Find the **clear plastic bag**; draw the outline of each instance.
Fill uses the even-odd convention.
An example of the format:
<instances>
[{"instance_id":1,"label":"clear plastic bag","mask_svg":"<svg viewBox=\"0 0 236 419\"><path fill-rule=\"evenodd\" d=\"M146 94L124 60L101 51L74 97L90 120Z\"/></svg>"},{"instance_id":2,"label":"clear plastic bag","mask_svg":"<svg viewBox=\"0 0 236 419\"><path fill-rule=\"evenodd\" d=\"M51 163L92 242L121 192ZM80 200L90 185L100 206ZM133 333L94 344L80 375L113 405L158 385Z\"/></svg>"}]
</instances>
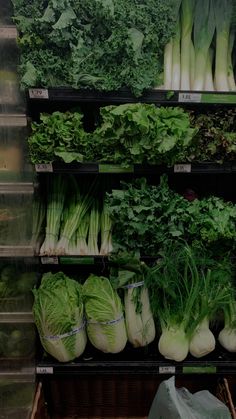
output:
<instances>
[{"instance_id":1,"label":"clear plastic bag","mask_svg":"<svg viewBox=\"0 0 236 419\"><path fill-rule=\"evenodd\" d=\"M186 388L177 389L175 386L175 377L171 377L171 378L161 383L158 389L149 413L148 419L231 419L231 415L229 409L208 391L206 390L198 392L194 394L190 393Z\"/></svg>"}]
</instances>

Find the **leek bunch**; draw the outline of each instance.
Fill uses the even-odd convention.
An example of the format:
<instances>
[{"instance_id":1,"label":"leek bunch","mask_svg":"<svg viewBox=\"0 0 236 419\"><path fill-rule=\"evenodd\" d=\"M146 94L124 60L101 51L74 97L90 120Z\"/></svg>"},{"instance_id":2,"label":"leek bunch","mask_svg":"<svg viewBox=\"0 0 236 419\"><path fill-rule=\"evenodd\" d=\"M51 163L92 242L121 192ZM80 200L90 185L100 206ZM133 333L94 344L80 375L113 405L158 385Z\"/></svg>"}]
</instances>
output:
<instances>
[{"instance_id":1,"label":"leek bunch","mask_svg":"<svg viewBox=\"0 0 236 419\"><path fill-rule=\"evenodd\" d=\"M176 34L166 46L164 53L164 89L181 90L204 91L236 91L235 76L235 64L234 60L236 8L234 0L182 0L179 10L176 28Z\"/></svg>"}]
</instances>

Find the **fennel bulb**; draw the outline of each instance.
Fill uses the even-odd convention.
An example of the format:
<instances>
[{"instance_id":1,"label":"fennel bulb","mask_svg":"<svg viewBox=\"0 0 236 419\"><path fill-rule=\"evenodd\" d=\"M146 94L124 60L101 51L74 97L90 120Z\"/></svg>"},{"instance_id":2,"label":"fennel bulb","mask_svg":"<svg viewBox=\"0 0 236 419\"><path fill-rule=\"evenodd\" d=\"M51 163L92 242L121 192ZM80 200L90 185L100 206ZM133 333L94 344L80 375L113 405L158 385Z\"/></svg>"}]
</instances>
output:
<instances>
[{"instance_id":1,"label":"fennel bulb","mask_svg":"<svg viewBox=\"0 0 236 419\"><path fill-rule=\"evenodd\" d=\"M158 345L159 352L167 359L173 360L177 362L181 362L187 357L189 350L189 340L186 335L185 331L182 325L177 325L175 326L166 327L162 332Z\"/></svg>"},{"instance_id":2,"label":"fennel bulb","mask_svg":"<svg viewBox=\"0 0 236 419\"><path fill-rule=\"evenodd\" d=\"M225 326L221 331L219 334L218 339L220 343L224 348L230 352L236 352L236 329L228 326Z\"/></svg>"},{"instance_id":3,"label":"fennel bulb","mask_svg":"<svg viewBox=\"0 0 236 419\"><path fill-rule=\"evenodd\" d=\"M155 326L150 306L148 291L146 287L142 286L139 297L140 306L140 310L141 311L137 312L136 305L134 301L134 294L138 288L128 288L125 292L124 300L125 310L126 325L128 338L129 342L135 347L142 347L147 345L153 341L155 337Z\"/></svg>"},{"instance_id":4,"label":"fennel bulb","mask_svg":"<svg viewBox=\"0 0 236 419\"><path fill-rule=\"evenodd\" d=\"M203 357L211 352L215 349L215 338L213 334L209 328L209 321L206 317L199 325L196 329L190 341L190 345L189 350L192 356L196 357L197 358Z\"/></svg>"},{"instance_id":5,"label":"fennel bulb","mask_svg":"<svg viewBox=\"0 0 236 419\"><path fill-rule=\"evenodd\" d=\"M121 300L117 292L112 287L108 278L96 276L97 275L90 275L83 285L83 295L85 303L85 310L87 321L87 333L90 341L94 347L106 353L117 353L123 350L127 342L127 336Z\"/></svg>"}]
</instances>

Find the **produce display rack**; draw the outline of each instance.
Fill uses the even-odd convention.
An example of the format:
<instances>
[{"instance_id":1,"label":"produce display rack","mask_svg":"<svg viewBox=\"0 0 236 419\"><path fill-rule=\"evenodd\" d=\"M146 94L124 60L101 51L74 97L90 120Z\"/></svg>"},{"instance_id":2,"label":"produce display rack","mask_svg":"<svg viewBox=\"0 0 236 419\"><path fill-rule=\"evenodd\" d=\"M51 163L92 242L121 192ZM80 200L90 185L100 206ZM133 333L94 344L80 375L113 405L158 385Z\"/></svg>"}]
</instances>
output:
<instances>
[{"instance_id":1,"label":"produce display rack","mask_svg":"<svg viewBox=\"0 0 236 419\"><path fill-rule=\"evenodd\" d=\"M90 163L76 163L76 162L68 164L58 161L59 162L35 164L35 169L36 173L62 173L83 174L97 174L101 173L110 174L133 173L135 175L152 175L165 173L172 174L184 173L195 174L204 174L227 173L236 173L236 161L219 163L213 162L197 162L191 163L185 162L177 164L171 167L169 167L162 165L143 165L135 164L125 168L120 165L116 164Z\"/></svg>"},{"instance_id":2,"label":"produce display rack","mask_svg":"<svg viewBox=\"0 0 236 419\"><path fill-rule=\"evenodd\" d=\"M78 359L72 362L64 363L59 363L52 358L43 356L37 360L36 373L44 382L55 378L88 376L111 375L160 375L164 376L173 374L180 375L190 374L195 375L212 375L236 374L236 359L234 354L230 354L218 345L215 351L202 359L197 359L190 356L182 363L169 362L157 354L157 347L151 352L147 347L142 350L130 348L119 354L113 355L90 351L86 349L84 354ZM236 161L229 161L220 163L214 162L181 162L171 167L160 165L141 165L135 164L127 168L123 168L119 165L100 163L72 163L68 164L58 161L50 163L43 163L35 165L35 171L38 176L39 184L43 185L47 176L59 174L92 175L111 175L119 178L119 175L140 176L154 176L166 173L174 177L183 176L202 175L202 179L206 179L212 175L234 176L236 172ZM54 110L61 110L86 103L90 106L101 106L108 103L110 104L129 103L140 101L160 105L172 105L180 104L179 97L183 98L182 92L175 92L153 91L141 98L135 98L125 91L117 93L103 93L62 88L54 89L42 89L28 89L27 99L30 116L38 119L40 112ZM55 255L47 256L38 256L40 261L42 272L55 271L79 267L80 270L87 269L91 272L96 269L102 272L110 263L108 257L100 256L81 256L73 255L59 256ZM190 106L194 105L199 108L204 105L211 107L217 105L231 105L236 103L236 95L227 93L203 93L201 97L209 100L204 102L196 99L195 93L189 92L189 96L180 103ZM141 258L147 262L152 263L157 259L148 256Z\"/></svg>"},{"instance_id":3,"label":"produce display rack","mask_svg":"<svg viewBox=\"0 0 236 419\"><path fill-rule=\"evenodd\" d=\"M165 360L159 355L157 355L157 350L152 343L151 348L134 349L130 347L119 354L103 354L90 348L85 350L84 354L77 360L67 363L60 363L49 357L37 363L36 371L38 375L46 377L68 375L66 376L94 375L98 374L109 375L116 374L120 375L125 374L138 375L136 374L151 375L198 374L236 374L236 360L234 355L227 353L218 346L215 350L213 356L212 354L202 359L197 359L190 356L183 362L177 362Z\"/></svg>"},{"instance_id":4,"label":"produce display rack","mask_svg":"<svg viewBox=\"0 0 236 419\"><path fill-rule=\"evenodd\" d=\"M1 228L4 222L9 226L1 231L0 256L1 268L5 264L14 266L19 263L27 270L29 266L35 265L34 250L25 232L27 228L31 228L31 220L28 216L35 189L33 169L27 162L25 151L25 136L29 120L26 115L26 104L16 79L16 69L18 64L17 43L17 30L13 24L5 24L1 18L0 31L0 53L1 57L0 68L5 74L11 74L10 82L6 84L6 89L1 79L0 102L0 136L1 156L0 179L0 200L1 214L0 218ZM21 419L29 418L35 389L35 331L27 343L27 350L32 348L32 354L18 354L15 340L15 355L10 350L10 334L19 335L19 331L28 327L34 330L34 323L32 312L25 300L17 296L0 299L0 326L1 338L0 365L0 418L17 417ZM14 156L20 156L19 169L15 170L12 164L10 168L6 165L10 160L5 162L3 150L9 149L9 154L14 152L16 142L18 154ZM12 55L11 68L5 59L7 55ZM0 12L7 2L0 1ZM3 337L5 333L5 350L3 352ZM20 220L10 226L14 218ZM20 226L20 230L15 228L16 223ZM19 299L24 306L19 307ZM17 240L11 238L12 233ZM19 407L17 403L17 397L19 401ZM9 353L5 351L9 349Z\"/></svg>"},{"instance_id":5,"label":"produce display rack","mask_svg":"<svg viewBox=\"0 0 236 419\"><path fill-rule=\"evenodd\" d=\"M15 362L10 369L9 364L3 360L0 370L0 378L22 382L34 382L35 374L47 387L50 380L74 377L105 376L125 376L161 377L166 378L171 375L182 376L188 375L197 376L236 376L236 356L227 352L218 344L215 351L202 359L197 359L190 356L184 361L179 363L165 360L158 353L156 341L147 348L135 349L128 345L124 351L118 354L104 354L95 350L88 344L84 353L80 358L68 363L60 363L45 355L39 350L32 365L28 366L30 360ZM76 105L101 106L105 104L116 104L141 102L154 104L158 106L180 106L198 107L231 106L236 105L236 93L225 93L150 90L137 99L127 90L106 93L89 90L78 90L67 88L33 88L26 91L27 113L22 105L14 107L10 102L6 113L0 112L0 127L27 127L30 118L38 118L40 112L56 109L71 108ZM44 184L44 177L53 174L100 175L112 175L150 176L154 177L164 173L174 176L185 175L183 176L201 175L207 178L208 175L234 175L236 171L236 161L218 162L180 162L172 167L161 165L141 165L135 164L125 168L119 165L100 163L75 163L67 164L59 162L37 164L34 168L40 186ZM100 256L40 256L34 253L34 249L31 245L13 246L0 246L0 258L21 259L24 264L35 262L39 272L54 271L61 269L77 269L103 272L110 263L108 257ZM32 195L38 185L31 175L25 177L25 181L0 182L0 192L9 195ZM13 325L34 323L32 311L0 312L0 325L7 323ZM15 42L17 35L16 28L12 25L0 27L0 40ZM148 256L141 259L152 264L157 259Z\"/></svg>"}]
</instances>

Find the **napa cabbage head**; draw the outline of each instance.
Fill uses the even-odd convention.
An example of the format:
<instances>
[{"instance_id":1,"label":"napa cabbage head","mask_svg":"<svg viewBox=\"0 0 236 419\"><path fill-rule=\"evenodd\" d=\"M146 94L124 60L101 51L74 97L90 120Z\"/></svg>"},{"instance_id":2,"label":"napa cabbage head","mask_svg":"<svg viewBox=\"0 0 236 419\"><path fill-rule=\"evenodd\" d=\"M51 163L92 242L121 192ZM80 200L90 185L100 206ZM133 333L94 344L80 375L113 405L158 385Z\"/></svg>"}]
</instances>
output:
<instances>
[{"instance_id":1,"label":"napa cabbage head","mask_svg":"<svg viewBox=\"0 0 236 419\"><path fill-rule=\"evenodd\" d=\"M87 333L90 341L94 347L106 353L117 353L123 350L127 341L127 336L123 313L123 307L119 295L113 288L108 278L95 276L96 275L90 275L83 285L83 294L85 305L85 310L87 322Z\"/></svg>"},{"instance_id":2,"label":"napa cabbage head","mask_svg":"<svg viewBox=\"0 0 236 419\"><path fill-rule=\"evenodd\" d=\"M81 285L68 277L61 272L53 274L49 273L44 274L39 288L33 290L34 296L33 314L43 348L51 355L59 361L66 362L74 359L82 354L85 348L87 339L84 321L83 303L82 300Z\"/></svg>"}]
</instances>

